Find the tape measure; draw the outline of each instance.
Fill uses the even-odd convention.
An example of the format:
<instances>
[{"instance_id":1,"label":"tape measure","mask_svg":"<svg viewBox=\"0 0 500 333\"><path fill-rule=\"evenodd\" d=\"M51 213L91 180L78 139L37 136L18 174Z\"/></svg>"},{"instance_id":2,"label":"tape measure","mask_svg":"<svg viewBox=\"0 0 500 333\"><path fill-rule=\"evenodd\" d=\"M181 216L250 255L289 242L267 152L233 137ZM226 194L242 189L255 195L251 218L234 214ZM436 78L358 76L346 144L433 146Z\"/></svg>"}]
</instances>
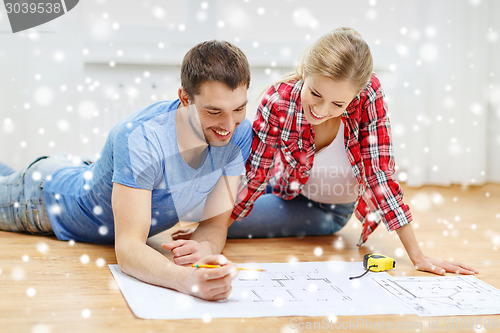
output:
<instances>
[{"instance_id":1,"label":"tape measure","mask_svg":"<svg viewBox=\"0 0 500 333\"><path fill-rule=\"evenodd\" d=\"M381 254L375 254L372 253L364 255L363 261L363 265L366 270L362 275L354 277L349 277L350 280L361 277L368 273L368 271L379 272L389 270L395 268L395 261L394 259Z\"/></svg>"}]
</instances>

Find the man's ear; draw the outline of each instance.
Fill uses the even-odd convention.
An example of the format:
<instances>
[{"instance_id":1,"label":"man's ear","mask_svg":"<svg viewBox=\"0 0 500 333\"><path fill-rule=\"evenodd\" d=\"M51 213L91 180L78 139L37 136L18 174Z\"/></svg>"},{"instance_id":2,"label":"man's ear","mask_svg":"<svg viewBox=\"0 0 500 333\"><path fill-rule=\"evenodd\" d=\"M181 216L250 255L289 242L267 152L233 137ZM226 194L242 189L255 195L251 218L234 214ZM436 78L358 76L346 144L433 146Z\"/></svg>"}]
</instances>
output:
<instances>
[{"instance_id":1,"label":"man's ear","mask_svg":"<svg viewBox=\"0 0 500 333\"><path fill-rule=\"evenodd\" d=\"M180 87L178 91L178 96L182 105L185 107L187 107L190 103L190 98L186 91L183 87Z\"/></svg>"}]
</instances>

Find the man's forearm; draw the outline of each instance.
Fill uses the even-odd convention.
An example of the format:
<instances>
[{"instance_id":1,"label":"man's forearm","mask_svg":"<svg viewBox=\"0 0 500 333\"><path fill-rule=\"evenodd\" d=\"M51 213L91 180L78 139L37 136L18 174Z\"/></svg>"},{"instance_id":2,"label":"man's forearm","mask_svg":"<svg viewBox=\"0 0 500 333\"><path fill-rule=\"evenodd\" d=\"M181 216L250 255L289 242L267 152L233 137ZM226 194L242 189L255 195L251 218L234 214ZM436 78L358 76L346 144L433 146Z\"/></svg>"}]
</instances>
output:
<instances>
[{"instance_id":1,"label":"man's forearm","mask_svg":"<svg viewBox=\"0 0 500 333\"><path fill-rule=\"evenodd\" d=\"M174 289L179 291L186 292L185 288L182 283L185 279L187 273L186 268L176 265L163 255L146 244L133 240L128 241L124 241L115 244L115 248L118 264L123 272L140 280L148 283Z\"/></svg>"}]
</instances>

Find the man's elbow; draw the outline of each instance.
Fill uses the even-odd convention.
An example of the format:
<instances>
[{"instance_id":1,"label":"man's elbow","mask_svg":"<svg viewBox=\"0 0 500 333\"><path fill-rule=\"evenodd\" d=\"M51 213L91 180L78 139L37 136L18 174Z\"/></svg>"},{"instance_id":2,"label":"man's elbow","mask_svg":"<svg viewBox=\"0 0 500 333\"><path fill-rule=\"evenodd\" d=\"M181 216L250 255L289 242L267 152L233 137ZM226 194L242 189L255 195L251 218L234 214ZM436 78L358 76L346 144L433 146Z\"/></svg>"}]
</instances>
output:
<instances>
[{"instance_id":1,"label":"man's elbow","mask_svg":"<svg viewBox=\"0 0 500 333\"><path fill-rule=\"evenodd\" d=\"M129 275L132 275L133 268L132 264L134 259L130 257L133 253L132 247L133 241L132 243L121 240L115 239L115 252L117 263L122 271L123 272ZM127 245L128 242L128 247Z\"/></svg>"}]
</instances>

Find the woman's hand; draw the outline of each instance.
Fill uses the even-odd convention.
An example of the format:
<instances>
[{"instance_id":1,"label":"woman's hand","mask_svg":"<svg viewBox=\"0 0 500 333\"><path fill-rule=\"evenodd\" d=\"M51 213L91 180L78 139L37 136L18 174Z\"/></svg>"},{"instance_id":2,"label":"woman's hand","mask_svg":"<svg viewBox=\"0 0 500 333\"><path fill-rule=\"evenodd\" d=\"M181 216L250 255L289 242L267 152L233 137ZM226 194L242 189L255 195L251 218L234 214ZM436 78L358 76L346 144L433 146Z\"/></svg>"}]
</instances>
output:
<instances>
[{"instance_id":1,"label":"woman's hand","mask_svg":"<svg viewBox=\"0 0 500 333\"><path fill-rule=\"evenodd\" d=\"M447 272L451 273L460 274L471 275L479 273L478 271L471 267L467 265L457 262L450 262L442 260L430 258L424 255L422 255L415 258L410 258L412 261L416 269L421 271L425 271L440 275L443 275Z\"/></svg>"},{"instance_id":2,"label":"woman's hand","mask_svg":"<svg viewBox=\"0 0 500 333\"><path fill-rule=\"evenodd\" d=\"M471 267L462 263L445 261L428 257L423 254L417 242L410 223L396 229L396 231L410 258L417 270L429 272L440 275L444 275L446 272L458 274L464 274L469 275L478 273L478 271Z\"/></svg>"},{"instance_id":3,"label":"woman's hand","mask_svg":"<svg viewBox=\"0 0 500 333\"><path fill-rule=\"evenodd\" d=\"M208 245L208 244L198 242L194 240L185 240L179 239L168 243L165 243L161 245L163 249L169 250L172 254L174 263L181 266L189 266L194 263L196 263L206 256L210 255L212 254Z\"/></svg>"},{"instance_id":4,"label":"woman's hand","mask_svg":"<svg viewBox=\"0 0 500 333\"><path fill-rule=\"evenodd\" d=\"M222 267L216 268L189 268L189 273L182 283L184 287L179 291L210 301L215 301L227 299L232 289L231 284L238 272L235 264L229 261L222 255L210 255L195 263L198 264L219 265Z\"/></svg>"}]
</instances>

